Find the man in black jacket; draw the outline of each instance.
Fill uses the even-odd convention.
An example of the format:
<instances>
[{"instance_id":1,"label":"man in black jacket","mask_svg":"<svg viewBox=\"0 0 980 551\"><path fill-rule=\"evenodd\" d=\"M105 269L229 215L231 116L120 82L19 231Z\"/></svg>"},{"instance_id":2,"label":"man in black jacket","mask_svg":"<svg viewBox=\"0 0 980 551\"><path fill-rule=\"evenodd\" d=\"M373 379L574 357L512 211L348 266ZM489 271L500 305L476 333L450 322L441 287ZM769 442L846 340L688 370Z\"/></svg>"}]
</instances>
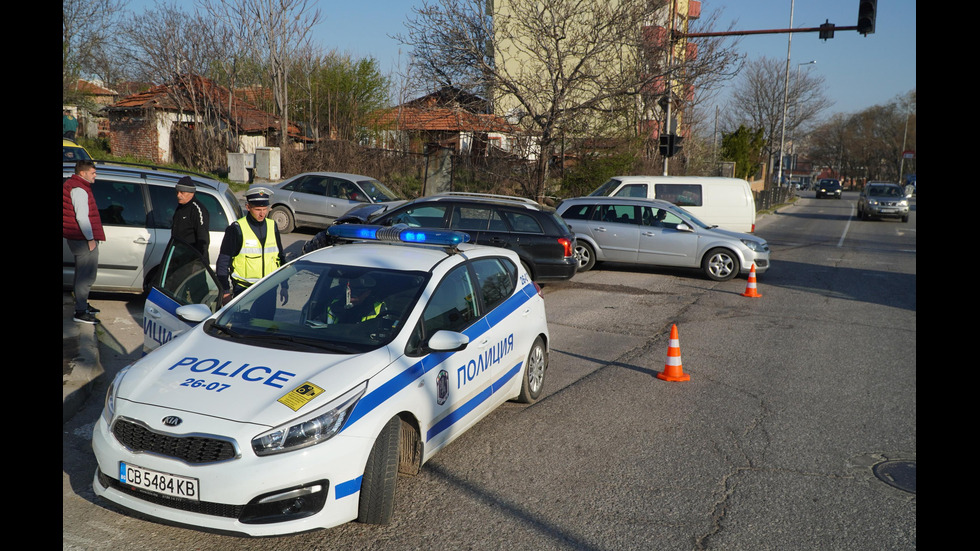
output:
<instances>
[{"instance_id":1,"label":"man in black jacket","mask_svg":"<svg viewBox=\"0 0 980 551\"><path fill-rule=\"evenodd\" d=\"M209 227L209 213L195 196L196 186L190 177L182 177L176 186L176 193L178 205L173 215L172 236L176 237L189 244L202 254L206 262L209 263L209 246L210 242Z\"/></svg>"}]
</instances>

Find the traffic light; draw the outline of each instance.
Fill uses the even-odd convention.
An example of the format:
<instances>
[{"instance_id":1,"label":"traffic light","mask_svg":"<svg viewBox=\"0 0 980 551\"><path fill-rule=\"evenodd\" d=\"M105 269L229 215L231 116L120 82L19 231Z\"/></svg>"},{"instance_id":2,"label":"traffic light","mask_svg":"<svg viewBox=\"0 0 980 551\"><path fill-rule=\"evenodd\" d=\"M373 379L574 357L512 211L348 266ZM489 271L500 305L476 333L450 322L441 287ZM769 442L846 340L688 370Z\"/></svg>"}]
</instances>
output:
<instances>
[{"instance_id":1,"label":"traffic light","mask_svg":"<svg viewBox=\"0 0 980 551\"><path fill-rule=\"evenodd\" d=\"M659 150L661 155L665 157L670 157L681 151L681 143L683 140L683 136L679 136L672 134L666 134L659 137Z\"/></svg>"},{"instance_id":2,"label":"traffic light","mask_svg":"<svg viewBox=\"0 0 980 551\"><path fill-rule=\"evenodd\" d=\"M859 11L857 25L857 31L863 35L872 34L875 32L875 25L877 0L859 0Z\"/></svg>"}]
</instances>

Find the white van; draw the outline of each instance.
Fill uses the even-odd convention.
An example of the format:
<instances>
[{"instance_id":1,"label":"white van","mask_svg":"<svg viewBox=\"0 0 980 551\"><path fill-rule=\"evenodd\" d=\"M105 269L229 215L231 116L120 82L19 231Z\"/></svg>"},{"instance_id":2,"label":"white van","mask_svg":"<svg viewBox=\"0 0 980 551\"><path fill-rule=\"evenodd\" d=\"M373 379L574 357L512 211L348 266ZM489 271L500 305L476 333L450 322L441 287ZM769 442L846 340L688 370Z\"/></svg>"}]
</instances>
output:
<instances>
[{"instance_id":1,"label":"white van","mask_svg":"<svg viewBox=\"0 0 980 551\"><path fill-rule=\"evenodd\" d=\"M662 176L615 176L598 188L589 196L612 196L649 198L667 201L683 208L703 222L728 230L746 233L755 232L756 210L753 194L747 181L735 178L716 177Z\"/></svg>"}]
</instances>

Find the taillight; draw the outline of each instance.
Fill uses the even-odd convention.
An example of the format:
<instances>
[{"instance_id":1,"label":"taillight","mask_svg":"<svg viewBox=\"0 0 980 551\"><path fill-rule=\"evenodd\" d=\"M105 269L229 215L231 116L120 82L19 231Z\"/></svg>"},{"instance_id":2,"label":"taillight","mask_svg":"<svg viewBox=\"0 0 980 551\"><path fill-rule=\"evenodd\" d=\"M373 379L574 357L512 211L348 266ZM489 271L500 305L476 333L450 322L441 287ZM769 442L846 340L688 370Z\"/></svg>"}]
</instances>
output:
<instances>
[{"instance_id":1,"label":"taillight","mask_svg":"<svg viewBox=\"0 0 980 551\"><path fill-rule=\"evenodd\" d=\"M564 252L564 257L570 257L574 254L573 250L572 241L566 238L558 238L558 242L563 246Z\"/></svg>"},{"instance_id":2,"label":"taillight","mask_svg":"<svg viewBox=\"0 0 980 551\"><path fill-rule=\"evenodd\" d=\"M532 282L535 288L538 295L542 297L543 297L542 289L541 288L538 284L537 282Z\"/></svg>"}]
</instances>

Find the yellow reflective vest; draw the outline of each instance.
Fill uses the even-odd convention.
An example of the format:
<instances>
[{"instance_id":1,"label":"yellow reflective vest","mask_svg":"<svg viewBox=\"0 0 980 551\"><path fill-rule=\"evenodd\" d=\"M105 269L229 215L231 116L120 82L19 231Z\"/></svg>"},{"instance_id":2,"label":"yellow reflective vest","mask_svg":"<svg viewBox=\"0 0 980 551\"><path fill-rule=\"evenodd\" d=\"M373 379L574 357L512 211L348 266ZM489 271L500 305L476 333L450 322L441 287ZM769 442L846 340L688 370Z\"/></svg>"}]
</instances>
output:
<instances>
[{"instance_id":1,"label":"yellow reflective vest","mask_svg":"<svg viewBox=\"0 0 980 551\"><path fill-rule=\"evenodd\" d=\"M266 243L264 248L247 221L245 216L237 221L242 233L242 247L238 255L233 258L231 264L232 268L231 279L246 287L279 268L279 250L275 234L275 224L271 218L266 218L265 222L267 226Z\"/></svg>"}]
</instances>

